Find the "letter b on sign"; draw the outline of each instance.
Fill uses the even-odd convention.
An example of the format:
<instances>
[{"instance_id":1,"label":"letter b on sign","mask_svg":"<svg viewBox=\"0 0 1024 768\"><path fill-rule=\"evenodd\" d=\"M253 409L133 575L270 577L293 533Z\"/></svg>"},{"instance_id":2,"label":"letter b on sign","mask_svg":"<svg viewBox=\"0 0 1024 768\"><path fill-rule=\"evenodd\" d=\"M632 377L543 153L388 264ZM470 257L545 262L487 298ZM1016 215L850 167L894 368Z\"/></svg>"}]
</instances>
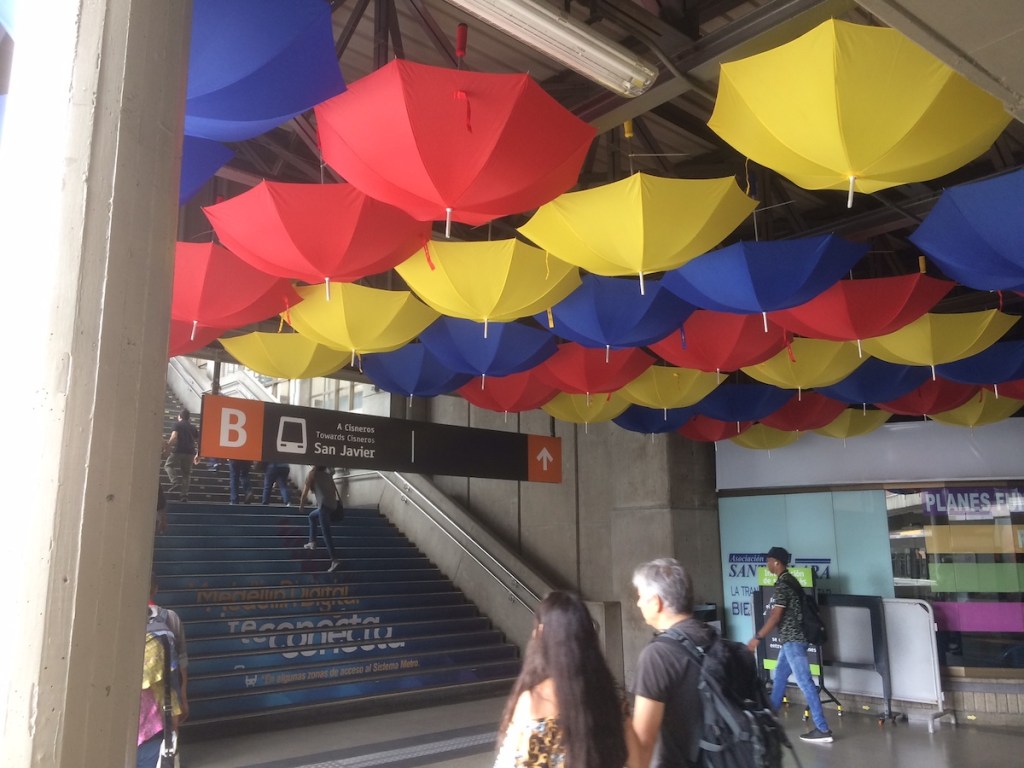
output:
<instances>
[{"instance_id":1,"label":"letter b on sign","mask_svg":"<svg viewBox=\"0 0 1024 768\"><path fill-rule=\"evenodd\" d=\"M200 426L202 455L209 457L262 461L264 405L261 401L244 400L207 394L204 398Z\"/></svg>"},{"instance_id":2,"label":"letter b on sign","mask_svg":"<svg viewBox=\"0 0 1024 768\"><path fill-rule=\"evenodd\" d=\"M237 448L245 444L247 435L245 431L246 415L243 411L233 408L222 408L221 413L220 436L219 442L221 446L227 448Z\"/></svg>"}]
</instances>

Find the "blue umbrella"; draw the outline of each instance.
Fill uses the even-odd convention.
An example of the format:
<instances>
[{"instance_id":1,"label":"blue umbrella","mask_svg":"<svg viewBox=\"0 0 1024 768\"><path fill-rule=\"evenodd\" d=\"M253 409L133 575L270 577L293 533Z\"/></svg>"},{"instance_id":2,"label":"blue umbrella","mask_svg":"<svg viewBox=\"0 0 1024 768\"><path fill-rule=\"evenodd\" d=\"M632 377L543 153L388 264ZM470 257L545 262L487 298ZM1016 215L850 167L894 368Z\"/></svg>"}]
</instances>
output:
<instances>
[{"instance_id":1,"label":"blue umbrella","mask_svg":"<svg viewBox=\"0 0 1024 768\"><path fill-rule=\"evenodd\" d=\"M950 188L945 191L926 219L911 236L910 240L928 255L947 276L967 286L981 290L1024 290L1024 207L1024 169L1000 177Z\"/></svg>"},{"instance_id":2,"label":"blue umbrella","mask_svg":"<svg viewBox=\"0 0 1024 768\"><path fill-rule=\"evenodd\" d=\"M641 295L636 280L585 275L579 287L551 309L555 327L548 329L557 336L591 348L627 348L649 345L663 338L674 330L679 330L694 308L667 290L656 280L647 280L645 293ZM548 327L548 317L543 313L534 317L543 327Z\"/></svg>"},{"instance_id":3,"label":"blue umbrella","mask_svg":"<svg viewBox=\"0 0 1024 768\"><path fill-rule=\"evenodd\" d=\"M931 371L926 367L892 364L876 358L869 358L842 381L830 386L815 388L819 393L840 401L853 404L886 402L900 398L918 387L931 377Z\"/></svg>"},{"instance_id":4,"label":"blue umbrella","mask_svg":"<svg viewBox=\"0 0 1024 768\"><path fill-rule=\"evenodd\" d=\"M978 354L950 363L935 366L936 374L945 379L967 384L980 385L996 384L1024 378L1024 340L997 342Z\"/></svg>"},{"instance_id":5,"label":"blue umbrella","mask_svg":"<svg viewBox=\"0 0 1024 768\"><path fill-rule=\"evenodd\" d=\"M220 141L238 141L257 136L345 90L335 53L329 4L320 0L203 0L194 3L185 121L185 134Z\"/></svg>"},{"instance_id":6,"label":"blue umbrella","mask_svg":"<svg viewBox=\"0 0 1024 768\"><path fill-rule=\"evenodd\" d=\"M756 421L773 413L786 404L793 395L792 390L784 390L769 385L748 383L725 382L709 394L693 407L697 413L720 421L735 422Z\"/></svg>"},{"instance_id":7,"label":"blue umbrella","mask_svg":"<svg viewBox=\"0 0 1024 768\"><path fill-rule=\"evenodd\" d=\"M555 338L544 331L518 323L488 323L488 336L484 336L482 324L467 320L445 317L441 317L420 334L420 341L444 365L451 370L472 375L503 376L521 372L534 367L553 355L558 350Z\"/></svg>"},{"instance_id":8,"label":"blue umbrella","mask_svg":"<svg viewBox=\"0 0 1024 768\"><path fill-rule=\"evenodd\" d=\"M698 307L725 312L748 314L786 309L805 303L838 281L867 253L867 244L855 244L833 235L828 235L781 241L741 242L700 256L677 269L666 273L662 281L665 288Z\"/></svg>"},{"instance_id":9,"label":"blue umbrella","mask_svg":"<svg viewBox=\"0 0 1024 768\"><path fill-rule=\"evenodd\" d=\"M621 414L613 419L614 423L627 430L646 434L657 434L675 431L689 420L695 414L695 406L665 410L661 409L653 409L637 405L631 405Z\"/></svg>"},{"instance_id":10,"label":"blue umbrella","mask_svg":"<svg viewBox=\"0 0 1024 768\"><path fill-rule=\"evenodd\" d=\"M471 374L455 373L445 366L420 343L413 342L391 352L364 355L361 360L362 370L378 388L409 397L432 397L454 391L472 379Z\"/></svg>"},{"instance_id":11,"label":"blue umbrella","mask_svg":"<svg viewBox=\"0 0 1024 768\"><path fill-rule=\"evenodd\" d=\"M179 187L179 204L183 204L188 200L226 163L234 156L234 152L222 143L185 135L183 143L183 151Z\"/></svg>"}]
</instances>

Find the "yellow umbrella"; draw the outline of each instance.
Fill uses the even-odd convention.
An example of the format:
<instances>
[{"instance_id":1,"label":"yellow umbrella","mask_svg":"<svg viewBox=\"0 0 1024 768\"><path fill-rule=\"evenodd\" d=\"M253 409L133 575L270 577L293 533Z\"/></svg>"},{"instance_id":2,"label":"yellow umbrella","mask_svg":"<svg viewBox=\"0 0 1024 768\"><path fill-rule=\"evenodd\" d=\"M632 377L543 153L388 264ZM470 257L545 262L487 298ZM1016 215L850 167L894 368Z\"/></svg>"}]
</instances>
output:
<instances>
[{"instance_id":1,"label":"yellow umbrella","mask_svg":"<svg viewBox=\"0 0 1024 768\"><path fill-rule=\"evenodd\" d=\"M620 390L620 394L629 402L649 408L664 409L685 407L697 403L718 386L723 380L719 375L692 369L656 365L651 367Z\"/></svg>"},{"instance_id":2,"label":"yellow umbrella","mask_svg":"<svg viewBox=\"0 0 1024 768\"><path fill-rule=\"evenodd\" d=\"M856 344L851 342L838 342L815 339L796 338L792 340L791 349L785 349L763 363L740 369L756 380L781 388L799 390L832 385L844 379L868 358L862 357Z\"/></svg>"},{"instance_id":3,"label":"yellow umbrella","mask_svg":"<svg viewBox=\"0 0 1024 768\"><path fill-rule=\"evenodd\" d=\"M561 393L540 407L551 416L566 422L587 424L608 421L619 415L629 406L629 402L616 393L594 395Z\"/></svg>"},{"instance_id":4,"label":"yellow umbrella","mask_svg":"<svg viewBox=\"0 0 1024 768\"><path fill-rule=\"evenodd\" d=\"M492 322L508 322L540 312L559 302L580 285L579 269L516 239L486 242L432 242L395 268L411 289L427 304L442 314L484 323Z\"/></svg>"},{"instance_id":5,"label":"yellow umbrella","mask_svg":"<svg viewBox=\"0 0 1024 768\"><path fill-rule=\"evenodd\" d=\"M415 337L438 317L438 313L420 302L410 292L373 289L352 283L340 283L332 286L332 298L328 300L321 286L304 286L296 288L303 300L291 309L285 318L299 333L330 348L350 352L353 357L358 353L385 352L399 348Z\"/></svg>"},{"instance_id":6,"label":"yellow umbrella","mask_svg":"<svg viewBox=\"0 0 1024 768\"><path fill-rule=\"evenodd\" d=\"M889 412L880 410L869 410L861 408L847 408L835 419L827 425L814 431L818 434L828 437L844 439L864 435L874 431L890 419L893 414Z\"/></svg>"},{"instance_id":7,"label":"yellow umbrella","mask_svg":"<svg viewBox=\"0 0 1024 768\"><path fill-rule=\"evenodd\" d=\"M278 378L299 379L312 378L329 374L344 366L348 361L349 351L338 351L317 343L297 333L269 333L255 332L239 336L221 338L220 343L239 362L255 372Z\"/></svg>"},{"instance_id":8,"label":"yellow umbrella","mask_svg":"<svg viewBox=\"0 0 1024 768\"><path fill-rule=\"evenodd\" d=\"M741 153L807 189L841 189L862 192L869 193L900 184L937 178L958 168L987 150L1011 119L1001 102L964 78L895 30L829 20L788 44L739 61L722 64L718 95L709 126Z\"/></svg>"},{"instance_id":9,"label":"yellow umbrella","mask_svg":"<svg viewBox=\"0 0 1024 768\"><path fill-rule=\"evenodd\" d=\"M743 447L761 450L770 450L787 446L795 442L801 437L803 433L779 430L760 424L755 424L739 435L728 439Z\"/></svg>"},{"instance_id":10,"label":"yellow umbrella","mask_svg":"<svg viewBox=\"0 0 1024 768\"><path fill-rule=\"evenodd\" d=\"M1016 323L1019 318L1001 313L995 310L953 314L927 313L917 320L890 334L862 341L863 349L871 355L888 362L904 365L932 366L934 379L934 366L966 358L985 350L1001 337Z\"/></svg>"},{"instance_id":11,"label":"yellow umbrella","mask_svg":"<svg viewBox=\"0 0 1024 768\"><path fill-rule=\"evenodd\" d=\"M997 422L1010 417L1024 406L1024 401L1006 397L996 397L990 391L982 389L978 397L972 397L967 403L954 409L939 414L929 415L935 421L954 426L977 427Z\"/></svg>"},{"instance_id":12,"label":"yellow umbrella","mask_svg":"<svg viewBox=\"0 0 1024 768\"><path fill-rule=\"evenodd\" d=\"M703 180L669 179L637 173L626 179L583 191L567 193L540 207L537 212L519 231L535 243L563 260L597 274L607 276L640 275L642 288L643 274L674 269L715 247L753 211L757 203L742 192L733 177Z\"/></svg>"}]
</instances>

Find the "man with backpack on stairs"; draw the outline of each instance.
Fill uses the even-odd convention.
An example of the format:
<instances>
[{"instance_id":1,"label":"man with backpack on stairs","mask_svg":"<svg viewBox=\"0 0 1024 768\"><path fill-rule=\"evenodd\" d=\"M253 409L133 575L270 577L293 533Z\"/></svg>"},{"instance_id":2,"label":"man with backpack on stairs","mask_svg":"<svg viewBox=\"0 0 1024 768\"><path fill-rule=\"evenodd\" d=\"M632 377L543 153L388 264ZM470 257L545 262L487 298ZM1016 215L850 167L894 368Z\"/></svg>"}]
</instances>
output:
<instances>
[{"instance_id":1,"label":"man with backpack on stairs","mask_svg":"<svg viewBox=\"0 0 1024 768\"><path fill-rule=\"evenodd\" d=\"M769 636L778 628L778 635L782 644L778 656L772 688L771 703L773 711L780 711L788 680L792 672L806 700L814 727L811 731L800 736L801 740L816 743L833 743L833 736L823 712L819 692L813 681L807 656L808 640L804 630L803 615L804 605L803 588L787 568L790 561L790 553L783 547L774 546L766 554L766 566L768 571L777 577L774 594L768 608L766 619L758 634L747 643L748 650L755 652L760 642Z\"/></svg>"},{"instance_id":2,"label":"man with backpack on stairs","mask_svg":"<svg viewBox=\"0 0 1024 768\"><path fill-rule=\"evenodd\" d=\"M340 522L343 510L334 480L325 466L315 466L308 474L300 495L298 508L300 512L304 509L308 494L313 492L317 507L308 514L309 526L309 541L302 547L313 551L316 546L316 527L320 529L331 563L327 570L328 573L334 572L340 565L333 543L331 527L332 518Z\"/></svg>"}]
</instances>

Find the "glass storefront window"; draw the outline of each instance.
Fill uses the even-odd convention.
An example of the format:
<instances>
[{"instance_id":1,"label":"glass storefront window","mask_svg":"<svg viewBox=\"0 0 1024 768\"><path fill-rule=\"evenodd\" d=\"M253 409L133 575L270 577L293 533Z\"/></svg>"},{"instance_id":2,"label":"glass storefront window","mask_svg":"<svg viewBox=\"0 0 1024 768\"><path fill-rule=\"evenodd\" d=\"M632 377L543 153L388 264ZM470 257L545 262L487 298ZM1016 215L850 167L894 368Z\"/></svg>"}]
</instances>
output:
<instances>
[{"instance_id":1,"label":"glass storefront window","mask_svg":"<svg viewBox=\"0 0 1024 768\"><path fill-rule=\"evenodd\" d=\"M1020 670L1012 675L1024 677L1024 483L995 486L954 486L889 490L886 494L895 597L922 599L931 603L935 612L940 663L948 667Z\"/></svg>"}]
</instances>

